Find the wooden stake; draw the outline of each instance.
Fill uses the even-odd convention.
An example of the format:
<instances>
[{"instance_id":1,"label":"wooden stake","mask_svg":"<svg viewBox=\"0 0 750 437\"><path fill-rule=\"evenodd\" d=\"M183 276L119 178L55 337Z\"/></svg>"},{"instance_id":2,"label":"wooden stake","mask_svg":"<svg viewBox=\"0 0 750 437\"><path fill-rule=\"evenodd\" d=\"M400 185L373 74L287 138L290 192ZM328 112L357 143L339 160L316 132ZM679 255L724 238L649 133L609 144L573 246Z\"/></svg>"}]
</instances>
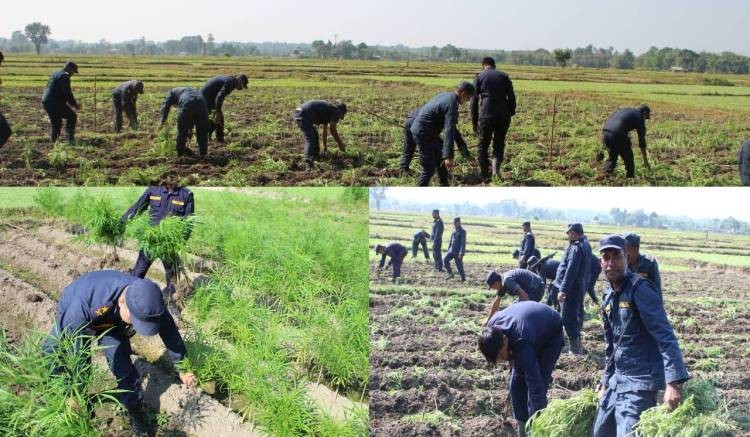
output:
<instances>
[{"instance_id":1,"label":"wooden stake","mask_svg":"<svg viewBox=\"0 0 750 437\"><path fill-rule=\"evenodd\" d=\"M98 76L94 75L94 103L93 107L94 117L94 132L98 131L97 130L97 77Z\"/></svg>"},{"instance_id":2,"label":"wooden stake","mask_svg":"<svg viewBox=\"0 0 750 437\"><path fill-rule=\"evenodd\" d=\"M556 114L557 96L555 93L554 98L552 114L552 122L549 141L549 169L552 170L552 156L554 144L554 134L556 123Z\"/></svg>"}]
</instances>

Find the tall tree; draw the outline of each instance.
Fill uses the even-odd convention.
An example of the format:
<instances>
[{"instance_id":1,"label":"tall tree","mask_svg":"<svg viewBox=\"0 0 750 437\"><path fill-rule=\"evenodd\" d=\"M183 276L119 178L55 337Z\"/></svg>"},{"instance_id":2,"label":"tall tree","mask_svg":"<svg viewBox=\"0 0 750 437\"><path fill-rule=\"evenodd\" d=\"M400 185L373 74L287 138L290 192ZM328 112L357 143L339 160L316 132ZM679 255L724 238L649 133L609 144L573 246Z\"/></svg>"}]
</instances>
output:
<instances>
[{"instance_id":1,"label":"tall tree","mask_svg":"<svg viewBox=\"0 0 750 437\"><path fill-rule=\"evenodd\" d=\"M563 68L565 68L568 62L572 57L572 51L569 49L556 49L553 51L553 55L558 64Z\"/></svg>"},{"instance_id":2,"label":"tall tree","mask_svg":"<svg viewBox=\"0 0 750 437\"><path fill-rule=\"evenodd\" d=\"M39 22L34 22L25 26L25 34L28 39L34 44L37 55L40 54L41 48L42 45L48 43L48 37L51 33L50 27Z\"/></svg>"}]
</instances>

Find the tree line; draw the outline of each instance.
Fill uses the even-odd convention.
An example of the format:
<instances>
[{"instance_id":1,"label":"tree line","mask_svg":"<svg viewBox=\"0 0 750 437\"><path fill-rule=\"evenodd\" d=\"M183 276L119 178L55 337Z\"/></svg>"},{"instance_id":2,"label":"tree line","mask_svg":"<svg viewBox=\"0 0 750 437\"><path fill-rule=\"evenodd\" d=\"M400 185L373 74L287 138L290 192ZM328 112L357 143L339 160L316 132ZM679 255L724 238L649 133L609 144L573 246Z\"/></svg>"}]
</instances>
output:
<instances>
[{"instance_id":1,"label":"tree line","mask_svg":"<svg viewBox=\"0 0 750 437\"><path fill-rule=\"evenodd\" d=\"M212 34L184 36L180 39L157 42L143 38L113 44L103 39L94 43L48 39L52 32L49 26L37 22L27 25L24 31L15 31L9 38L0 38L0 48L11 53L34 52L84 54L158 55L264 56L333 59L393 60L400 61L408 60L476 63L486 56L493 56L499 64L546 66L576 66L588 68L639 69L659 71L673 70L705 73L750 74L750 57L728 52L719 53L697 52L685 49L651 47L647 52L637 56L630 50L618 51L612 48L601 48L590 45L573 49L567 48L528 50L480 50L459 48L453 45L413 48L402 45L392 46L371 46L363 42L356 44L352 40L332 41L317 40L310 43L258 42L217 42Z\"/></svg>"},{"instance_id":2,"label":"tree line","mask_svg":"<svg viewBox=\"0 0 750 437\"><path fill-rule=\"evenodd\" d=\"M423 206L412 202L404 203L388 198L385 191L380 195L374 195L371 189L370 196L370 207L374 210L429 213L433 207L452 215L479 216L566 222L578 221L623 227L630 227L664 229L750 235L750 223L738 220L732 217L708 219L698 219L660 215L655 212L647 212L642 209L633 210L614 208L609 211L582 210L529 207L514 199L500 201L481 206L468 203Z\"/></svg>"}]
</instances>

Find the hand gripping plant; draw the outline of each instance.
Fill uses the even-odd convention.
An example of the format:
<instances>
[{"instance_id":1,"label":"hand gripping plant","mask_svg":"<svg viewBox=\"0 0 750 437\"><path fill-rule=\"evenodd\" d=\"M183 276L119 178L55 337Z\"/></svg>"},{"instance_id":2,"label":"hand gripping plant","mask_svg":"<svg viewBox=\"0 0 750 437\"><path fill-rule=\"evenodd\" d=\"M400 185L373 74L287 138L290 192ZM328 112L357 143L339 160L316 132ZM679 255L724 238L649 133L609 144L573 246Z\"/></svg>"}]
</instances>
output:
<instances>
[{"instance_id":1,"label":"hand gripping plant","mask_svg":"<svg viewBox=\"0 0 750 437\"><path fill-rule=\"evenodd\" d=\"M129 228L129 233L138 241L138 249L143 251L152 260L160 259L173 265L177 279L187 278L183 258L187 250L187 244L188 238L196 221L195 216L185 217L170 216L160 221L157 225L151 226L148 222L148 217L144 215L135 220Z\"/></svg>"},{"instance_id":2,"label":"hand gripping plant","mask_svg":"<svg viewBox=\"0 0 750 437\"><path fill-rule=\"evenodd\" d=\"M93 244L100 244L108 247L110 251L105 258L103 264L107 264L110 259L112 263L120 260L117 254L117 248L123 245L125 234L125 223L121 221L119 216L108 197L102 197L96 201L87 214L88 218L84 227L89 231L83 240Z\"/></svg>"}]
</instances>

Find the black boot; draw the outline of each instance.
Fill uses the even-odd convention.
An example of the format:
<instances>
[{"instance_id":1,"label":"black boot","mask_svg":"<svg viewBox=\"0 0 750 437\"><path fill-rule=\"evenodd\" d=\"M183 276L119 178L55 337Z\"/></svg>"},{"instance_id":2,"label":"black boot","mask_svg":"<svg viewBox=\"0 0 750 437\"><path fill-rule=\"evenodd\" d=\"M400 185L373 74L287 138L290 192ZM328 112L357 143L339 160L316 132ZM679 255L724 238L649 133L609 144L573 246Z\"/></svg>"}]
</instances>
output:
<instances>
[{"instance_id":1,"label":"black boot","mask_svg":"<svg viewBox=\"0 0 750 437\"><path fill-rule=\"evenodd\" d=\"M574 355L579 356L584 354L580 336L574 339L569 339L570 344L570 348L569 353Z\"/></svg>"},{"instance_id":2,"label":"black boot","mask_svg":"<svg viewBox=\"0 0 750 437\"><path fill-rule=\"evenodd\" d=\"M129 421L134 437L149 437L149 432L148 420L147 422L145 411L142 405L137 405L139 406L127 407L129 417Z\"/></svg>"}]
</instances>

